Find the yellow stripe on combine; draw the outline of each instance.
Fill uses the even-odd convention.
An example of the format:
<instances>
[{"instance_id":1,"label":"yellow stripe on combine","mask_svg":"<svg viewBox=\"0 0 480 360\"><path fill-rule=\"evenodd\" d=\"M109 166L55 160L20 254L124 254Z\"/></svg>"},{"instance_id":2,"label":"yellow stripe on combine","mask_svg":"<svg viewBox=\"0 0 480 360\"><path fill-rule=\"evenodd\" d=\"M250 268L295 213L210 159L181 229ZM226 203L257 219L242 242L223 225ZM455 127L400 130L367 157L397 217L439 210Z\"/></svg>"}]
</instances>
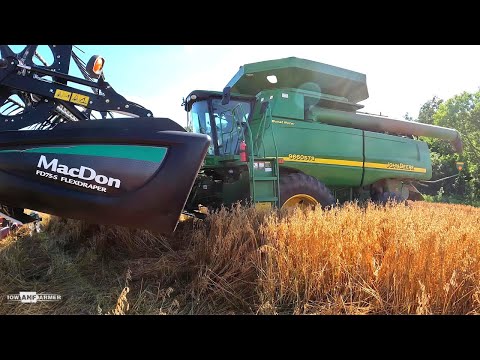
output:
<instances>
[{"instance_id":1,"label":"yellow stripe on combine","mask_svg":"<svg viewBox=\"0 0 480 360\"><path fill-rule=\"evenodd\" d=\"M334 159L316 158L313 160L301 159L303 160L298 160L287 157L279 157L281 158L285 161L293 162L310 163L315 163L332 165L349 166L358 167L362 167L364 162L358 161L346 160Z\"/></svg>"},{"instance_id":2,"label":"yellow stripe on combine","mask_svg":"<svg viewBox=\"0 0 480 360\"><path fill-rule=\"evenodd\" d=\"M308 160L304 159L302 160L298 160L287 157L278 157L287 162L312 163L331 165L347 166L356 167L363 167L363 162L359 161L345 160L336 159L318 158L314 158L314 160ZM369 162L365 162L365 168L372 168L389 170L394 171L400 171L421 173L425 173L428 171L424 168L415 167L411 166L410 168L396 168L392 166L392 164L377 163Z\"/></svg>"}]
</instances>

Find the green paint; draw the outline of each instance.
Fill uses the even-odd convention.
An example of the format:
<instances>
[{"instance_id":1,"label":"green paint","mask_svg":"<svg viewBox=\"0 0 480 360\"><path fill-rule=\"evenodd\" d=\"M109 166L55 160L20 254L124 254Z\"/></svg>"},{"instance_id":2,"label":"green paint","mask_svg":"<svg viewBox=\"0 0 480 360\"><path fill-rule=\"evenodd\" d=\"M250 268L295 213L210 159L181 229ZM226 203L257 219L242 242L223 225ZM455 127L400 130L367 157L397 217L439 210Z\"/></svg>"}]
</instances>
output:
<instances>
[{"instance_id":1,"label":"green paint","mask_svg":"<svg viewBox=\"0 0 480 360\"><path fill-rule=\"evenodd\" d=\"M407 181L412 180L429 180L432 175L430 152L426 143L409 137L388 134L399 134L434 137L461 143L455 130L437 127L426 127L416 123L357 113L364 106L358 103L368 98L368 92L365 75L352 71L308 60L291 57L244 65L227 84L231 89L231 100L240 100L249 95L255 102L248 124L238 127L237 139L246 141L248 154L256 161L267 158L281 158L286 162L279 164L280 170L297 171L313 176L332 189L357 189L360 193L379 180ZM240 163L238 154L221 155L223 147L219 147L221 156L207 156L202 169L217 170L217 176L221 177L233 168L243 167L245 173L250 174L248 186L253 199L272 198L276 176L271 179L255 179L256 173L252 168L254 163ZM230 203L234 202L236 195L239 201L245 193L245 175L235 183L229 177L222 187L222 200ZM189 103L221 98L222 94L218 92L199 91L191 93L197 97ZM214 119L216 114L194 113L191 119L207 118ZM221 111L226 115L222 121L233 118L226 105ZM267 78L273 75L277 78L275 83L269 82ZM289 161L289 156L296 160L300 157L306 161Z\"/></svg>"},{"instance_id":2,"label":"green paint","mask_svg":"<svg viewBox=\"0 0 480 360\"><path fill-rule=\"evenodd\" d=\"M163 147L129 145L73 145L71 146L45 147L41 147L22 150L3 150L0 152L17 152L38 153L47 154L45 153L58 154L78 155L91 156L96 156L118 158L156 162L162 162L167 152L167 148Z\"/></svg>"},{"instance_id":3,"label":"green paint","mask_svg":"<svg viewBox=\"0 0 480 360\"><path fill-rule=\"evenodd\" d=\"M293 57L271 60L242 65L236 75L229 81L228 86L231 86L233 92L244 94L255 95L263 90L293 88L297 89L310 90L335 96L344 97L355 103L364 100L368 98L368 93L365 74L310 60ZM277 83L272 83L267 80L268 75L275 75L277 79Z\"/></svg>"}]
</instances>

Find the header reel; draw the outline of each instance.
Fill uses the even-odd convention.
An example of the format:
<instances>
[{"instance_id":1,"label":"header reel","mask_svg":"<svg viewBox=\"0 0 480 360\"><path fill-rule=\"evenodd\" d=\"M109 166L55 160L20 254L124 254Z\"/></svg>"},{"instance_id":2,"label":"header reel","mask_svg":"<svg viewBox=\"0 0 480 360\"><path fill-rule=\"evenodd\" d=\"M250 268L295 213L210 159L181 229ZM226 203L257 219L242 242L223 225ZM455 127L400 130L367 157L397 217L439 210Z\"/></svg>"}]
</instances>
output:
<instances>
[{"instance_id":1,"label":"header reel","mask_svg":"<svg viewBox=\"0 0 480 360\"><path fill-rule=\"evenodd\" d=\"M137 117L152 117L152 113L147 109L135 103L128 101L122 96L118 94L104 78L103 69L105 60L97 55L91 57L87 64L78 56L71 45L50 45L44 46L28 45L17 53L8 45L0 45L0 130L39 129L51 129L63 123L78 121L113 118L112 112ZM71 59L83 75L83 79L68 74L70 69ZM53 62L49 65L45 58L53 56ZM69 82L74 84L74 88L67 86ZM48 54L41 54L42 50Z\"/></svg>"}]
</instances>

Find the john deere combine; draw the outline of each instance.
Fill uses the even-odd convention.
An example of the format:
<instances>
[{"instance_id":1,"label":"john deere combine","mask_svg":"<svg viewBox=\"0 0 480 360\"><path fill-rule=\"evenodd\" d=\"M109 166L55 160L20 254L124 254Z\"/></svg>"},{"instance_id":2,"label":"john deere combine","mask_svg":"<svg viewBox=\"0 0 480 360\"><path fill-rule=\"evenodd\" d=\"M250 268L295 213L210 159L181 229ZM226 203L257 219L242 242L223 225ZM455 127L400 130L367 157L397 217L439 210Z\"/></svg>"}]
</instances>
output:
<instances>
[{"instance_id":1,"label":"john deere combine","mask_svg":"<svg viewBox=\"0 0 480 360\"><path fill-rule=\"evenodd\" d=\"M0 133L0 200L7 215L27 221L24 208L101 223L112 223L167 232L174 230L181 212L200 215L202 206L212 208L241 201L261 208L301 206L328 206L336 202L357 198L384 202L389 198L401 200L422 198L411 182L431 179L430 153L427 144L414 138L420 136L437 137L451 142L456 151L461 152L462 143L457 130L361 113L359 102L368 98L365 74L294 57L243 65L222 91L192 91L183 102L192 132L187 132L171 119L153 117L151 112L117 94L103 77L104 58L95 55L85 64L70 46L49 45L55 60L51 66L45 63L33 44L16 54L7 46L1 46L0 75L0 121L4 131ZM68 75L71 58L83 74L84 79ZM111 112L127 114L137 118L112 118Z\"/></svg>"}]
</instances>

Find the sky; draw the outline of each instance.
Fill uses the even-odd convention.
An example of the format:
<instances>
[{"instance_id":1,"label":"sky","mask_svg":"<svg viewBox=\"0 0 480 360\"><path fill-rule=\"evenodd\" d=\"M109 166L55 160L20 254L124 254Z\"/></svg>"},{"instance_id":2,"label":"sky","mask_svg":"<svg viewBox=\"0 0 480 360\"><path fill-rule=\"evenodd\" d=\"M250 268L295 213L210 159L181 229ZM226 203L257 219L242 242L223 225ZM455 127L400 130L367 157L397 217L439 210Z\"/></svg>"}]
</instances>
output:
<instances>
[{"instance_id":1,"label":"sky","mask_svg":"<svg viewBox=\"0 0 480 360\"><path fill-rule=\"evenodd\" d=\"M366 74L370 98L360 103L365 106L364 111L402 119L407 112L416 119L421 105L434 96L446 99L464 91L473 92L480 88L480 46L415 45L411 46L403 45L357 45L351 46L337 45L169 45L80 45L85 54L77 52L86 62L90 56L96 54L106 58L104 70L105 76L115 90L128 99L149 108L156 117L168 117L184 126L186 122L186 114L181 106L182 98L187 96L192 90L212 90L221 91L242 64L294 56L333 65Z\"/></svg>"}]
</instances>

